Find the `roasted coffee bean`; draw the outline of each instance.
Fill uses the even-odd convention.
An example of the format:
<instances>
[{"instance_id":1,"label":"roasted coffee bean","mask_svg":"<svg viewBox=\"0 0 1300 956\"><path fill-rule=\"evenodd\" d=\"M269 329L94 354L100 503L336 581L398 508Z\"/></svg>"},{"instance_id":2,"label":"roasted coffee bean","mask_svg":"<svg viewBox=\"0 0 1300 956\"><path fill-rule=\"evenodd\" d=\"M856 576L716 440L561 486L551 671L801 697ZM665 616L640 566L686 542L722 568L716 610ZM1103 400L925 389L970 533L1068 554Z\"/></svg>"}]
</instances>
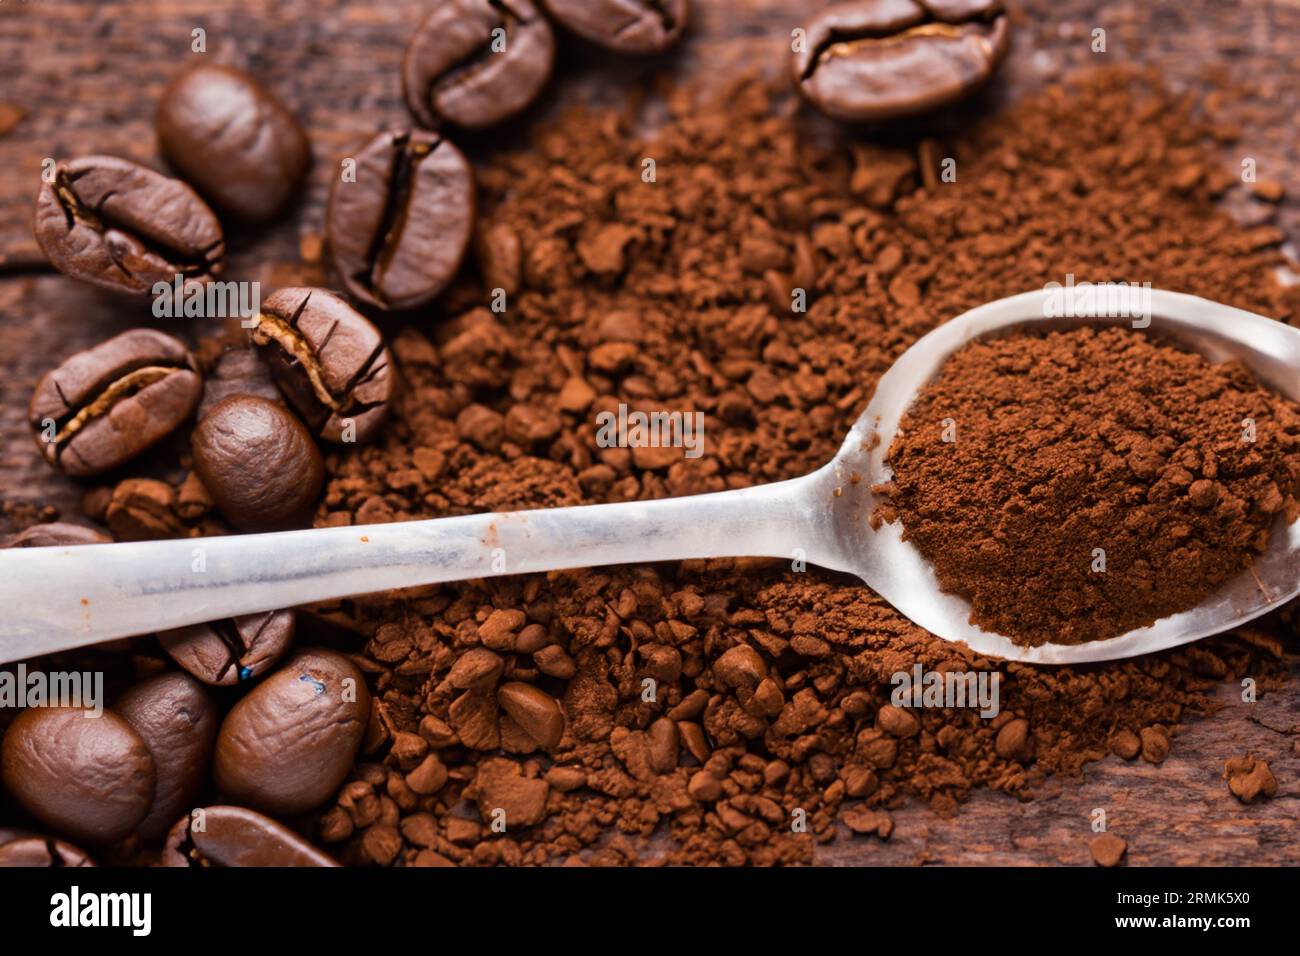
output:
<instances>
[{"instance_id":1,"label":"roasted coffee bean","mask_svg":"<svg viewBox=\"0 0 1300 956\"><path fill-rule=\"evenodd\" d=\"M157 282L173 283L179 274L187 281L204 282L221 272L224 242L218 219L204 201L186 184L129 161L113 157L90 156L55 164L52 181L43 183L37 198L34 222L35 236L52 265L66 274L116 292L145 296Z\"/></svg>"},{"instance_id":2,"label":"roasted coffee bean","mask_svg":"<svg viewBox=\"0 0 1300 956\"><path fill-rule=\"evenodd\" d=\"M196 417L200 420L221 400L232 395L252 395L272 401L281 402L281 396L273 381L269 367L259 358L256 351L251 348L236 348L227 350L216 360L204 381L204 389Z\"/></svg>"},{"instance_id":3,"label":"roasted coffee bean","mask_svg":"<svg viewBox=\"0 0 1300 956\"><path fill-rule=\"evenodd\" d=\"M419 123L435 130L447 122L468 129L487 128L521 111L534 100L550 76L554 60L554 38L550 26L530 0L448 0L438 6L419 26L406 49L402 65L402 86L408 107Z\"/></svg>"},{"instance_id":4,"label":"roasted coffee bean","mask_svg":"<svg viewBox=\"0 0 1300 956\"><path fill-rule=\"evenodd\" d=\"M233 395L218 403L193 431L191 443L195 470L223 515L235 528L245 531L274 531L309 525L324 482L324 464L314 441L297 417L283 405L249 395Z\"/></svg>"},{"instance_id":5,"label":"roasted coffee bean","mask_svg":"<svg viewBox=\"0 0 1300 956\"><path fill-rule=\"evenodd\" d=\"M592 42L618 52L634 54L650 54L664 51L680 40L688 15L688 0L542 0L543 5L558 23Z\"/></svg>"},{"instance_id":6,"label":"roasted coffee bean","mask_svg":"<svg viewBox=\"0 0 1300 956\"><path fill-rule=\"evenodd\" d=\"M27 836L0 844L0 868L90 867L94 867L94 863L84 851L64 841L36 836Z\"/></svg>"},{"instance_id":7,"label":"roasted coffee bean","mask_svg":"<svg viewBox=\"0 0 1300 956\"><path fill-rule=\"evenodd\" d=\"M390 355L377 328L343 300L329 292L320 289L292 288L280 290L267 299L249 335L279 386L311 430L325 440L341 443L367 441L375 437L388 412L395 384Z\"/></svg>"},{"instance_id":8,"label":"roasted coffee bean","mask_svg":"<svg viewBox=\"0 0 1300 956\"><path fill-rule=\"evenodd\" d=\"M291 113L252 76L229 66L201 64L181 72L164 91L157 110L156 128L160 149L167 161L220 209L246 222L260 222L274 217L298 189L310 159L310 146L307 136Z\"/></svg>"},{"instance_id":9,"label":"roasted coffee bean","mask_svg":"<svg viewBox=\"0 0 1300 956\"><path fill-rule=\"evenodd\" d=\"M161 859L162 865L170 867L194 866L205 867L337 867L338 863L292 831L273 820L243 807L229 806L214 806L201 809L178 820L169 833Z\"/></svg>"},{"instance_id":10,"label":"roasted coffee bean","mask_svg":"<svg viewBox=\"0 0 1300 956\"><path fill-rule=\"evenodd\" d=\"M158 540L177 537L184 533L184 526L175 512L176 492L172 486L156 479L140 478L129 478L122 481L114 488L105 513L105 520L117 541Z\"/></svg>"},{"instance_id":11,"label":"roasted coffee bean","mask_svg":"<svg viewBox=\"0 0 1300 956\"><path fill-rule=\"evenodd\" d=\"M47 461L67 474L80 477L93 475L114 469L152 446L189 418L198 403L203 384L189 351L176 339L151 329L130 330L73 356L40 380L29 405L29 422L40 451Z\"/></svg>"},{"instance_id":12,"label":"roasted coffee bean","mask_svg":"<svg viewBox=\"0 0 1300 956\"><path fill-rule=\"evenodd\" d=\"M215 781L221 793L241 803L270 813L291 814L310 810L330 798L348 774L364 734L370 711L370 697L361 673L349 659L331 650L299 651L233 707L219 732L214 768Z\"/></svg>"},{"instance_id":13,"label":"roasted coffee bean","mask_svg":"<svg viewBox=\"0 0 1300 956\"><path fill-rule=\"evenodd\" d=\"M473 170L455 145L435 134L418 131L385 131L370 141L356 156L356 181L336 180L331 190L327 213L327 230L333 264L350 295L364 304L388 310L412 309L435 298L455 276L467 249L474 225L475 205Z\"/></svg>"},{"instance_id":14,"label":"roasted coffee bean","mask_svg":"<svg viewBox=\"0 0 1300 956\"><path fill-rule=\"evenodd\" d=\"M804 44L793 54L793 77L802 94L819 110L835 118L850 121L877 121L918 115L961 100L988 82L1008 50L1010 25L1000 0L860 0L828 7L808 24Z\"/></svg>"},{"instance_id":15,"label":"roasted coffee bean","mask_svg":"<svg viewBox=\"0 0 1300 956\"><path fill-rule=\"evenodd\" d=\"M90 527L63 522L52 522L32 526L22 531L0 539L0 548L46 547L110 543L112 538Z\"/></svg>"},{"instance_id":16,"label":"roasted coffee bean","mask_svg":"<svg viewBox=\"0 0 1300 956\"><path fill-rule=\"evenodd\" d=\"M216 707L204 686L187 674L171 672L154 676L130 688L117 703L113 710L130 724L144 742L152 757L155 769L155 786L150 812L137 828L142 837L151 841L164 835L177 816L192 806L207 777L219 722Z\"/></svg>"},{"instance_id":17,"label":"roasted coffee bean","mask_svg":"<svg viewBox=\"0 0 1300 956\"><path fill-rule=\"evenodd\" d=\"M295 628L295 615L291 609L248 615L226 620L189 626L158 633L158 639L163 648L180 666L204 683L221 686L229 686L258 677L280 659L291 644Z\"/></svg>"},{"instance_id":18,"label":"roasted coffee bean","mask_svg":"<svg viewBox=\"0 0 1300 956\"><path fill-rule=\"evenodd\" d=\"M144 820L153 799L156 777L154 762L144 741L124 719L108 710L94 717L91 711L71 708L29 708L18 715L9 727L0 746L0 780L12 798L32 816L60 834L88 843L109 844L127 837Z\"/></svg>"}]
</instances>

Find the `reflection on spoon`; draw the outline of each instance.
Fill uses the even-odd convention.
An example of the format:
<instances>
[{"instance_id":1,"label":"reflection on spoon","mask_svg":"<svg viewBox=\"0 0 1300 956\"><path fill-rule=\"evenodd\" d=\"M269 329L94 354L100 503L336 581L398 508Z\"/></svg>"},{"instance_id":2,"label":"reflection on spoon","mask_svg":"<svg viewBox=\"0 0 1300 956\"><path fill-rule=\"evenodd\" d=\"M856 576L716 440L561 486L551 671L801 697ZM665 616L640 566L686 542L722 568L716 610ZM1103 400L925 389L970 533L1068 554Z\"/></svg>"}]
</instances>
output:
<instances>
[{"instance_id":1,"label":"reflection on spoon","mask_svg":"<svg viewBox=\"0 0 1300 956\"><path fill-rule=\"evenodd\" d=\"M896 525L870 526L877 500L871 489L890 478L884 459L909 402L954 352L973 339L1030 325L1037 328L1130 323L1129 317L1046 317L1056 292L1042 289L983 305L940 326L908 349L878 383L875 394L831 462L805 477L757 487L690 497L266 534L0 552L0 600L7 611L0 625L0 663L120 637L352 595L446 581L579 567L716 557L759 556L794 559L855 574L911 620L943 639L963 642L978 653L1031 663L1054 664L1118 659L1173 647L1241 625L1300 594L1300 523L1277 522L1268 551L1202 605L1115 638L1086 644L1025 647L971 625L969 604L940 590L933 571ZM1300 401L1300 331L1269 319L1188 295L1152 290L1149 329L1219 362L1239 358L1266 384Z\"/></svg>"}]
</instances>

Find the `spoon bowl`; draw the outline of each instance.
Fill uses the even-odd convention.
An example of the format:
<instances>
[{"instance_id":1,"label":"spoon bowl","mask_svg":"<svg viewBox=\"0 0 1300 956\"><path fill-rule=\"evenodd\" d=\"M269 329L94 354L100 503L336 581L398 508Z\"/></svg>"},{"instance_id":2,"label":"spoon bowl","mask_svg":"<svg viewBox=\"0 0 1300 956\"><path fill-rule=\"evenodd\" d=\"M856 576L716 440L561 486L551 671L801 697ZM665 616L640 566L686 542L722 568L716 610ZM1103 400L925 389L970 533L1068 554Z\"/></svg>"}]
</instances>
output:
<instances>
[{"instance_id":1,"label":"spoon bowl","mask_svg":"<svg viewBox=\"0 0 1300 956\"><path fill-rule=\"evenodd\" d=\"M897 522L872 529L869 520L879 501L870 489L893 476L885 460L903 414L919 390L936 376L948 357L971 341L1022 330L1134 324L1129 316L1050 317L1048 313L1060 300L1053 290L1038 290L984 304L940 326L913 344L880 379L873 398L830 465L839 492L829 524L837 533L836 568L856 574L910 620L945 639L965 643L978 653L1034 664L1068 664L1121 659L1174 647L1239 626L1300 595L1300 520L1289 525L1280 516L1273 528L1268 551L1199 606L1113 638L1073 645L1054 644L1026 647L971 625L969 602L940 590L933 568L909 542L901 540L902 528ZM1151 289L1149 324L1135 331L1161 336L1216 362L1240 360L1264 383L1289 399L1300 401L1300 330L1258 315L1190 295Z\"/></svg>"},{"instance_id":2,"label":"spoon bowl","mask_svg":"<svg viewBox=\"0 0 1300 956\"><path fill-rule=\"evenodd\" d=\"M1118 659L1174 647L1239 626L1300 594L1300 523L1277 523L1267 552L1201 605L1117 637L1083 644L1025 647L971 625L969 603L940 589L933 571L895 524L870 525L877 500L871 489L891 477L885 458L904 412L952 353L974 339L1026 329L1133 323L1132 318L1100 315L1051 317L1060 293L1044 289L988 303L952 319L914 343L879 381L873 397L831 462L807 476L768 485L688 497L251 535L0 551L0 663L133 635L355 595L448 581L614 564L741 556L786 558L856 575L908 618L941 638L964 643L979 654L1036 664L1067 664ZM1241 359L1263 383L1300 402L1300 331L1264 317L1184 294L1144 290L1150 321L1140 330L1178 342L1214 361Z\"/></svg>"}]
</instances>

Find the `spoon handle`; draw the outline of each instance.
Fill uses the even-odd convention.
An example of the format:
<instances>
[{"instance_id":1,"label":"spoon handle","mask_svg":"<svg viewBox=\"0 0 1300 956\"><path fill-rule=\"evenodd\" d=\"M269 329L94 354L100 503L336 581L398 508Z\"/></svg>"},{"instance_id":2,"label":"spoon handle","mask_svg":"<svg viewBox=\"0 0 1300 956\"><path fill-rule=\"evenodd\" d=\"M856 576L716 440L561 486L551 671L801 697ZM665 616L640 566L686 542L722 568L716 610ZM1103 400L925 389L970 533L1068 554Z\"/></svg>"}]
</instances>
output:
<instances>
[{"instance_id":1,"label":"spoon handle","mask_svg":"<svg viewBox=\"0 0 1300 956\"><path fill-rule=\"evenodd\" d=\"M592 566L727 556L790 556L795 548L814 549L814 526L809 517L811 482L808 477L767 485L689 497L274 533L114 544L3 550L0 559L0 664L112 639L347 596L447 581Z\"/></svg>"}]
</instances>

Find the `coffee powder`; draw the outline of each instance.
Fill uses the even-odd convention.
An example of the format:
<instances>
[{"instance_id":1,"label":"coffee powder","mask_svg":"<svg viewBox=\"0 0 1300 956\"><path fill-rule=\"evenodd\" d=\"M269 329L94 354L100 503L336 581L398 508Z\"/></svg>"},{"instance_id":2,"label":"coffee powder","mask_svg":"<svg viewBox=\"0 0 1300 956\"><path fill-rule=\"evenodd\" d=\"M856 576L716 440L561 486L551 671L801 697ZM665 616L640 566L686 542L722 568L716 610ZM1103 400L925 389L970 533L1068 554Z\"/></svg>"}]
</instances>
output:
<instances>
[{"instance_id":1,"label":"coffee powder","mask_svg":"<svg viewBox=\"0 0 1300 956\"><path fill-rule=\"evenodd\" d=\"M476 242L477 271L456 282L443 302L451 317L396 332L390 343L403 383L377 445L327 450L327 491L315 523L334 525L710 491L797 476L827 461L891 360L929 328L974 305L1066 276L1133 276L1289 320L1300 300L1273 280L1280 232L1267 225L1244 230L1213 210L1213 198L1231 183L1203 142L1228 136L1143 74L1117 70L1050 91L946 143L823 145L786 98L748 81L713 97L676 92L656 133L636 133L659 109L578 112L541 125L527 147L480 164L484 223ZM1028 799L1049 774L1073 774L1106 755L1162 762L1185 718L1210 711L1217 681L1250 675L1263 693L1282 681L1296 626L1288 612L1178 651L1100 666L1048 670L981 659L914 626L854 579L773 561L731 560L496 578L326 603L299 614L298 644L348 650L374 692L360 759L324 808L288 823L346 862L387 865L680 862L737 864L816 861L815 844L857 832L863 851L894 832L890 811L916 799L947 815L979 787ZM132 478L86 492L86 514L137 537L221 533L223 524L193 478ZM594 415L623 402L636 409L706 412L706 454L689 460L677 449L598 447ZM958 707L899 708L890 702L893 676L919 666L933 673L978 671L1002 680L998 716ZM136 641L132 658L78 650L48 663L55 669L102 666L113 683L175 666L151 641ZM0 515L20 527L55 515L7 505ZM149 861L132 842L97 859ZM941 180L935 161L953 156L958 180ZM206 372L218 358L217 342L195 350ZM315 252L287 286L320 269L319 242ZM807 291L807 311L795 309L794 289Z\"/></svg>"},{"instance_id":2,"label":"coffee powder","mask_svg":"<svg viewBox=\"0 0 1300 956\"><path fill-rule=\"evenodd\" d=\"M379 446L331 452L321 525L700 493L797 476L827 461L892 359L929 328L969 307L1066 276L1132 276L1287 319L1300 301L1275 281L1277 230L1244 230L1213 210L1212 197L1230 184L1203 144L1216 130L1147 76L1119 70L1053 89L947 144L826 147L760 83L740 83L714 98L678 91L659 130L638 136L643 111L577 111L541 126L527 147L484 163L478 281L452 288L449 320L424 334L408 328L392 344L406 386ZM1096 667L1043 669L991 662L927 635L854 580L772 561L734 560L497 578L321 605L313 617L366 639L360 662L375 686L375 715L361 762L317 822L320 841L347 862L420 865L573 862L777 863L814 860L814 844L834 838L837 823L888 839L888 810L919 798L945 814L981 786L1025 797L1050 773L1072 774L1109 752L1158 763L1169 752L1169 728L1206 709L1215 680L1248 673L1275 687L1292 625L1276 615L1251 631L1150 657ZM692 461L675 449L597 447L594 416L623 402L634 409L706 412L707 454ZM995 671L1002 680L1001 713L990 720L966 708L897 709L890 704L891 676L919 665L930 671ZM550 700L567 719L559 745L541 747ZM957 158L958 181L943 184L930 163L943 154ZM521 722L518 684L538 691L530 727ZM495 287L511 302L501 315L486 308ZM807 312L792 311L792 288L809 291ZM643 179L644 159L656 159L656 182Z\"/></svg>"},{"instance_id":3,"label":"coffee powder","mask_svg":"<svg viewBox=\"0 0 1300 956\"><path fill-rule=\"evenodd\" d=\"M1275 517L1295 518L1300 477L1300 407L1261 386L1241 363L1219 365L1126 328L1083 328L1046 334L1020 333L968 345L951 357L906 413L887 459L895 474L878 517L902 521L905 535L932 564L943 588L971 601L973 624L1024 644L1071 643L1112 637L1200 603L1266 548Z\"/></svg>"}]
</instances>

